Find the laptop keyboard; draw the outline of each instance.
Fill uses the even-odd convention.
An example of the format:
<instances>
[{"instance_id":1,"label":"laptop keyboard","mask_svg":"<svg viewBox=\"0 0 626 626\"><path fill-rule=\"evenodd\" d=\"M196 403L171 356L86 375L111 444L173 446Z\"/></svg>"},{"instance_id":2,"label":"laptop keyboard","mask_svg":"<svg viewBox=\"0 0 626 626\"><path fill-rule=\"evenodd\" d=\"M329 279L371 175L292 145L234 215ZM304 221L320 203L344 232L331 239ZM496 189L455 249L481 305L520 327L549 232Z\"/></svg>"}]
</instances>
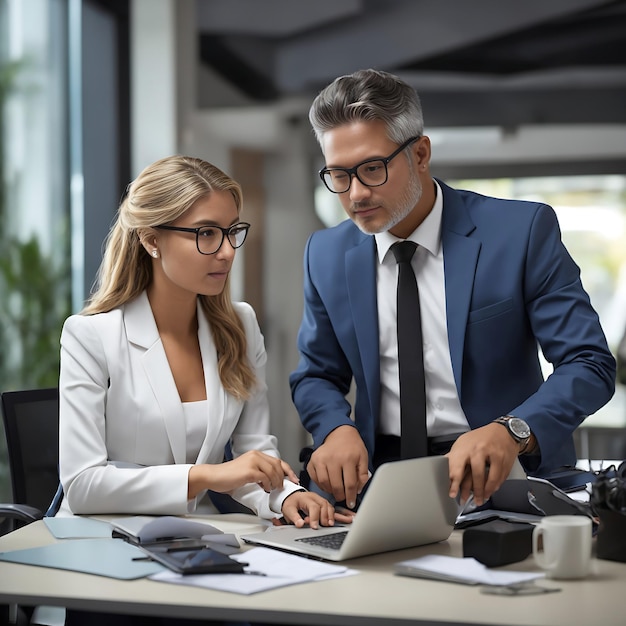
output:
<instances>
[{"instance_id":1,"label":"laptop keyboard","mask_svg":"<svg viewBox=\"0 0 626 626\"><path fill-rule=\"evenodd\" d=\"M295 539L298 541L326 548L339 550L349 531L343 531L341 532L327 534L319 536L314 536Z\"/></svg>"}]
</instances>

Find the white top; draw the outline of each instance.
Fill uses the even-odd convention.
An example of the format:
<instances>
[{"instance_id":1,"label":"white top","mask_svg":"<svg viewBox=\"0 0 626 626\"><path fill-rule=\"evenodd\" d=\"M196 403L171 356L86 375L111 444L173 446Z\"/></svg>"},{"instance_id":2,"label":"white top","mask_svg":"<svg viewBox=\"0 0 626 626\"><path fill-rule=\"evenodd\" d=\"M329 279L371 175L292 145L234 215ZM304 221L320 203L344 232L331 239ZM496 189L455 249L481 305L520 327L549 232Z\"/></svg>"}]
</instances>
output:
<instances>
[{"instance_id":1,"label":"white top","mask_svg":"<svg viewBox=\"0 0 626 626\"><path fill-rule=\"evenodd\" d=\"M187 453L187 463L196 463L202 444L207 433L208 413L208 399L203 401L187 402L182 403L184 418L186 427Z\"/></svg>"},{"instance_id":2,"label":"white top","mask_svg":"<svg viewBox=\"0 0 626 626\"><path fill-rule=\"evenodd\" d=\"M433 209L423 222L407 239L419 245L411 261L415 273L419 291L422 328L427 410L427 432L430 437L469 431L469 426L460 404L453 374L447 332L444 262L441 241L441 226L443 206L443 195L439 186L435 181L437 195ZM400 417L396 304L397 279L398 273L395 257L389 250L394 243L402 241L387 231L374 235L378 253L377 280L377 292L379 333L381 398L379 433L400 436Z\"/></svg>"}]
</instances>

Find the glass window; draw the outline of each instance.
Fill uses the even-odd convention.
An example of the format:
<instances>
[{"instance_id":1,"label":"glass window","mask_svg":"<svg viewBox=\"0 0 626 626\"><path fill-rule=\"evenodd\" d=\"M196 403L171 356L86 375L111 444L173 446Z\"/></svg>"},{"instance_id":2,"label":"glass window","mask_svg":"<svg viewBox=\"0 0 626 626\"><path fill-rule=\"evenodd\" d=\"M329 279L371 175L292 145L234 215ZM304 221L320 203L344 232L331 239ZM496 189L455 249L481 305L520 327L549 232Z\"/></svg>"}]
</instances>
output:
<instances>
[{"instance_id":1,"label":"glass window","mask_svg":"<svg viewBox=\"0 0 626 626\"><path fill-rule=\"evenodd\" d=\"M67 118L67 3L60 0L0 0L0 343L0 391L47 387L58 385L59 338L61 326L70 309L69 229ZM10 493L4 434L0 435L0 501L10 500Z\"/></svg>"},{"instance_id":2,"label":"glass window","mask_svg":"<svg viewBox=\"0 0 626 626\"><path fill-rule=\"evenodd\" d=\"M599 316L611 350L615 353L620 339L626 328L626 176L618 175L600 176L572 176L513 178L492 180L467 180L445 181L454 187L468 189L491 196L545 202L555 209L562 232L563 242L581 269L581 279ZM626 387L618 385L613 399L584 423L590 426L626 426ZM544 361L544 374L549 374L552 368Z\"/></svg>"}]
</instances>

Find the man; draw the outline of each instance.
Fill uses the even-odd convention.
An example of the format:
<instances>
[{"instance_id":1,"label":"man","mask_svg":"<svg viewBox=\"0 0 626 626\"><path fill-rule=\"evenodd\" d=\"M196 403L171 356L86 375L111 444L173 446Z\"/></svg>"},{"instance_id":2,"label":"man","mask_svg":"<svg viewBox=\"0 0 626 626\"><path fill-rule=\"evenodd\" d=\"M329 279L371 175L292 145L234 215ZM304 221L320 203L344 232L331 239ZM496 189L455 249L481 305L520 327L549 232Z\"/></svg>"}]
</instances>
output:
<instances>
[{"instance_id":1,"label":"man","mask_svg":"<svg viewBox=\"0 0 626 626\"><path fill-rule=\"evenodd\" d=\"M398 272L391 245L405 239L419 244L411 260L419 291L429 452L449 455L450 495L465 501L472 492L477 505L483 504L503 483L518 457L526 473L544 476L557 467L576 463L572 432L589 415L605 404L614 393L615 365L597 316L580 281L579 269L563 246L554 210L545 204L497 199L451 188L430 175L431 144L423 132L422 110L416 91L395 76L380 71L366 70L336 79L313 101L309 117L327 164L320 173L329 191L337 194L350 220L310 236L304 255L304 314L298 337L300 362L290 379L293 400L303 423L314 439L314 450L306 467L311 478L322 489L352 508L371 473L380 463L399 458L400 404L396 326L396 284ZM544 382L537 346L555 370ZM346 398L354 379L356 390L354 412Z\"/></svg>"}]
</instances>

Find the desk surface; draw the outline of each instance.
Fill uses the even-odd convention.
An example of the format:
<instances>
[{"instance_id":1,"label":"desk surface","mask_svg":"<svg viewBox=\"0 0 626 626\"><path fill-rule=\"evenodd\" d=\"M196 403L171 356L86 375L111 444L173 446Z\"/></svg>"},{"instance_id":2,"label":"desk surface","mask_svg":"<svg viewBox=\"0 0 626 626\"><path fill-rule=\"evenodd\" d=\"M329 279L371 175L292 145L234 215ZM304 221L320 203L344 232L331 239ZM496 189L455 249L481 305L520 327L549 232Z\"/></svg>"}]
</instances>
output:
<instances>
[{"instance_id":1,"label":"desk surface","mask_svg":"<svg viewBox=\"0 0 626 626\"><path fill-rule=\"evenodd\" d=\"M483 595L478 587L397 576L392 575L393 564L401 560L431 554L462 556L462 531L455 531L449 540L438 544L355 559L345 564L360 571L359 575L339 579L296 585L248 596L156 582L145 579L126 581L47 568L0 562L0 603L15 602L25 605L47 604L87 610L194 618L267 622L277 624L303 624L333 626L367 626L425 624L456 626L474 625L555 626L624 625L623 597L626 586L626 564L594 559L592 574L584 581L539 581L542 585L559 587L561 592L522 597ZM0 538L0 552L51 544L56 541L41 520ZM237 516L211 517L212 523L227 532L238 532L243 522L247 532L256 518ZM527 561L510 565L506 569L536 571L534 562L531 556Z\"/></svg>"}]
</instances>

